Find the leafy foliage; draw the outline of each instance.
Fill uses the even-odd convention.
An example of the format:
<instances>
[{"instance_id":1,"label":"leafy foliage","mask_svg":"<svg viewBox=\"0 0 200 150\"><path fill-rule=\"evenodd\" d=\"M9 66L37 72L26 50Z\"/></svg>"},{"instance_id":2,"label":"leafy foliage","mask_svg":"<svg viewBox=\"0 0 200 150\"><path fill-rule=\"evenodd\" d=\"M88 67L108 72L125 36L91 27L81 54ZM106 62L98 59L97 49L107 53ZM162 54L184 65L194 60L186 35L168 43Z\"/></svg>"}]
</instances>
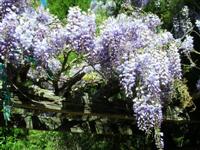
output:
<instances>
[{"instance_id":1,"label":"leafy foliage","mask_svg":"<svg viewBox=\"0 0 200 150\"><path fill-rule=\"evenodd\" d=\"M168 27L170 27L174 16L174 14L176 14L182 7L184 0L151 0L150 2L145 9L146 12L150 11L160 16L164 23L165 24L163 24L165 28Z\"/></svg>"},{"instance_id":2,"label":"leafy foliage","mask_svg":"<svg viewBox=\"0 0 200 150\"><path fill-rule=\"evenodd\" d=\"M179 105L180 107L184 108L193 106L192 98L188 92L188 87L187 87L185 82L178 80L177 79L174 83L174 91L172 96L176 101L180 100Z\"/></svg>"},{"instance_id":3,"label":"leafy foliage","mask_svg":"<svg viewBox=\"0 0 200 150\"><path fill-rule=\"evenodd\" d=\"M6 131L3 131L6 129L1 128L0 131L1 140L0 149L22 150L28 149L32 150L36 149L40 150L44 149L47 150L58 149L59 147L60 134L57 132L43 132L35 131L29 130L31 131L19 129L10 129ZM6 138L3 134L3 132L6 132Z\"/></svg>"},{"instance_id":4,"label":"leafy foliage","mask_svg":"<svg viewBox=\"0 0 200 150\"><path fill-rule=\"evenodd\" d=\"M62 150L69 149L74 150L78 148L80 149L89 150L115 149L116 148L123 150L128 149L126 148L132 149L145 148L149 147L150 148L152 147L151 144L152 141L146 142L147 143L141 141L145 141L145 139L143 135L131 136L129 136L125 138L123 136L117 135L112 137L110 136L107 137L105 136L89 134L78 134L74 133L74 134L70 133L62 132L64 133L58 132L48 131L25 130L21 129L10 129L6 131L6 140L3 134L3 130L5 130L1 128L0 131L0 138L1 140L0 149L19 150L23 150L27 149L32 150L38 149L36 150Z\"/></svg>"},{"instance_id":5,"label":"leafy foliage","mask_svg":"<svg viewBox=\"0 0 200 150\"><path fill-rule=\"evenodd\" d=\"M68 14L69 7L76 6L80 6L81 9L86 11L89 8L90 4L90 0L63 0L65 1L61 0L48 0L48 7L51 13L56 14L54 15L58 16L59 19L63 19L66 18L67 12Z\"/></svg>"}]
</instances>

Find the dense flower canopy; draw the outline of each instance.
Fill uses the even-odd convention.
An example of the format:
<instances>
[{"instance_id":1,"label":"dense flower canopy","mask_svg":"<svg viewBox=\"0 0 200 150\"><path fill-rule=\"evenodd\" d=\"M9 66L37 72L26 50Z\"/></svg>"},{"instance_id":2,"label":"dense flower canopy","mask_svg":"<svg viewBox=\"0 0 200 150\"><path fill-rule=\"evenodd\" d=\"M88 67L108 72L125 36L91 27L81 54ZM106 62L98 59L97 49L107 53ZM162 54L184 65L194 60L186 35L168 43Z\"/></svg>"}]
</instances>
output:
<instances>
[{"instance_id":1,"label":"dense flower canopy","mask_svg":"<svg viewBox=\"0 0 200 150\"><path fill-rule=\"evenodd\" d=\"M180 48L188 51L192 48L193 42L192 38L188 35L181 45L179 40L174 39L171 33L160 29L161 21L158 16L151 14L143 14L139 12L135 12L129 16L125 14L120 14L116 17L109 17L100 28L100 33L97 34L95 19L95 15L90 12L82 12L78 7L70 8L69 11L66 24L61 23L58 19L43 8L34 9L30 7L25 7L25 1L20 2L24 5L18 6L17 1L1 1L0 8L1 13L0 32L0 56L1 62L17 65L23 65L27 58L32 58L40 65L49 67L54 72L59 72L58 70L62 68L61 63L57 57L60 54L64 53L70 49L75 51L79 54L88 54L87 57L92 64L100 63L101 67L101 72L108 78L117 77L125 93L125 95L133 100L133 108L139 129L144 130L148 135L155 128L160 128L163 118L162 108L165 103L170 100L170 95L172 91L174 81L182 79L180 56L178 52ZM162 147L162 141L160 141L160 147Z\"/></svg>"}]
</instances>

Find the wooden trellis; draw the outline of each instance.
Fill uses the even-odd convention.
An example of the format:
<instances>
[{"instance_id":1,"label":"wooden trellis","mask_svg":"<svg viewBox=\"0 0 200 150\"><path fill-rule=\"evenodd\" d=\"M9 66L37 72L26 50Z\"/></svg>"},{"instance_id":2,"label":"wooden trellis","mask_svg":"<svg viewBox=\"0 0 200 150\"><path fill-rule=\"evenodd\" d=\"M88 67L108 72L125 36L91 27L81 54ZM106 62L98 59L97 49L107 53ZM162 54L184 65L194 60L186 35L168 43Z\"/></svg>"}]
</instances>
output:
<instances>
[{"instance_id":1,"label":"wooden trellis","mask_svg":"<svg viewBox=\"0 0 200 150\"><path fill-rule=\"evenodd\" d=\"M100 134L123 134L130 135L134 132L133 130L135 127L135 120L133 115L133 111L130 108L131 103L123 101L119 102L108 102L107 104L97 103L74 103L63 100L64 101L49 102L51 101L29 101L26 103L21 102L20 100L12 99L12 115L11 120L7 126L14 127L42 130L70 131L73 132L86 132ZM0 119L1 117L0 125L4 126L3 115L1 112Z\"/></svg>"},{"instance_id":2,"label":"wooden trellis","mask_svg":"<svg viewBox=\"0 0 200 150\"><path fill-rule=\"evenodd\" d=\"M65 101L61 102L56 102L44 101L38 102L40 101L30 101L27 103L22 103L20 100L12 99L12 115L11 120L8 124L9 127L13 127L30 129L43 130L66 131L77 133L81 133L85 132L89 133L109 135L111 134L130 135L134 134L136 128L136 124L133 112L130 107L131 103L126 101L117 102L111 102L106 104L98 103L84 103L86 104L80 103L78 104ZM4 126L3 114L0 112L0 126ZM173 120L167 120L166 118L165 122L170 122ZM179 120L181 123L187 120Z\"/></svg>"}]
</instances>

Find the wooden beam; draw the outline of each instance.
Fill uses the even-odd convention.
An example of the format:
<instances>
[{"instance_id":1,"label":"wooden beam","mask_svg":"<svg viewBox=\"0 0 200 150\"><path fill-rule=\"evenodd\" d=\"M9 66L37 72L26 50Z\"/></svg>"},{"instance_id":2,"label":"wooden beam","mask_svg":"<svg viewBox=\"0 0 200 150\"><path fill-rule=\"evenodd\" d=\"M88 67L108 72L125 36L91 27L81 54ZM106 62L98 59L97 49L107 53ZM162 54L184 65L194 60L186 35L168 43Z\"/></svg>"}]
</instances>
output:
<instances>
[{"instance_id":1,"label":"wooden beam","mask_svg":"<svg viewBox=\"0 0 200 150\"><path fill-rule=\"evenodd\" d=\"M9 121L8 123L8 127L13 127L30 129L41 130L67 131L69 131L75 133L79 133L86 132L91 133L108 135L112 134L131 135L132 135L134 130L135 130L135 122L133 117L131 118L126 118L126 119L121 116L120 120L118 116L113 116L111 115L105 116L97 114L90 114L76 113L66 112L68 113L55 112L51 112L36 110L14 108L13 112L10 123ZM0 113L0 126L5 126L2 113Z\"/></svg>"},{"instance_id":2,"label":"wooden beam","mask_svg":"<svg viewBox=\"0 0 200 150\"><path fill-rule=\"evenodd\" d=\"M8 124L9 127L13 127L30 129L41 130L67 131L77 133L86 132L91 133L108 135L113 134L127 135L131 135L135 129L135 119L132 112L127 110L126 106L124 102L120 103L109 103L105 104L95 103L86 104L80 103L80 104L64 101L55 103L54 101L38 101L30 100L26 103L23 101L17 100L19 99L15 97L12 101L12 115L11 120ZM1 112L0 117L0 126L4 126L3 114Z\"/></svg>"},{"instance_id":3,"label":"wooden beam","mask_svg":"<svg viewBox=\"0 0 200 150\"><path fill-rule=\"evenodd\" d=\"M128 101L112 101L108 102L102 101L103 102L98 101L92 102L88 101L84 101L78 100L77 102L71 101L64 99L60 99L54 96L56 100L49 98L40 100L39 97L33 100L30 96L27 101L24 96L22 101L19 97L15 97L11 100L12 102L12 115L11 120L8 124L9 127L13 127L30 129L41 130L67 131L78 133L85 132L99 134L110 135L114 134L127 135L133 135L138 130L132 108L132 102ZM0 126L5 126L2 111L0 114ZM51 94L46 94L47 96L52 97ZM173 121L167 119L164 121ZM0 101L1 106L3 101ZM44 93L42 96L44 97Z\"/></svg>"}]
</instances>

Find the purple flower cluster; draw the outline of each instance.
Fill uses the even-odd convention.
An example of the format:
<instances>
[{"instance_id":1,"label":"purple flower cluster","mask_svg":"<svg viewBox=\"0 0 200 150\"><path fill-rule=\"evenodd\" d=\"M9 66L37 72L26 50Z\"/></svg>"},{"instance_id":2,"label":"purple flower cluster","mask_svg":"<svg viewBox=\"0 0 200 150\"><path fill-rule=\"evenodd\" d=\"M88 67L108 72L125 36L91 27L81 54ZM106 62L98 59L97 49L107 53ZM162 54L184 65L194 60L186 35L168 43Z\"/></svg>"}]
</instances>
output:
<instances>
[{"instance_id":1,"label":"purple flower cluster","mask_svg":"<svg viewBox=\"0 0 200 150\"><path fill-rule=\"evenodd\" d=\"M161 108L162 110L161 91L160 78L160 74L161 70L159 70L161 66L157 59L152 57L151 54L146 53L148 54L144 54L138 55L137 63L138 63L136 70L137 72L137 77L140 78L139 85L140 86L136 87L136 92L137 96L134 100L134 106L133 104L134 112L135 112L138 123L138 127L142 130L148 133L154 128L156 124L160 126L162 121L162 113ZM163 69L162 71L167 71ZM166 81L164 82L168 82L170 81ZM168 84L170 83L165 83Z\"/></svg>"},{"instance_id":2,"label":"purple flower cluster","mask_svg":"<svg viewBox=\"0 0 200 150\"><path fill-rule=\"evenodd\" d=\"M22 63L25 57L29 56L34 58L40 62L47 62L48 58L52 57L57 54L63 49L66 42L65 33L63 27L59 24L57 19L48 12L41 8L36 11L28 6L23 12L18 13L11 11L7 13L0 23L0 32L1 30L0 39L1 45L0 50L0 54L3 59L7 59L8 61L18 63ZM11 55L13 57L7 57Z\"/></svg>"},{"instance_id":3,"label":"purple flower cluster","mask_svg":"<svg viewBox=\"0 0 200 150\"><path fill-rule=\"evenodd\" d=\"M155 29L156 27L161 25L162 23L159 17L153 14L148 14L148 15L144 17L144 23L147 23L147 25L149 28L150 29Z\"/></svg>"},{"instance_id":4,"label":"purple flower cluster","mask_svg":"<svg viewBox=\"0 0 200 150\"><path fill-rule=\"evenodd\" d=\"M61 52L66 48L75 50L79 53L86 54L90 53L90 56L94 56L93 50L95 49L95 37L96 29L95 16L92 14L83 12L77 7L70 8L69 13L67 17L67 24L63 26L56 17L52 15L46 10L42 8L39 8L36 10L30 7L26 7L23 11L17 12L10 10L2 19L0 23L0 32L1 30L0 39L1 46L0 49L0 54L2 59L6 59L11 62L20 63L23 61L26 56L30 56L34 58L39 62L45 64L48 62L47 60L55 56ZM12 58L7 56L12 56Z\"/></svg>"},{"instance_id":5,"label":"purple flower cluster","mask_svg":"<svg viewBox=\"0 0 200 150\"><path fill-rule=\"evenodd\" d=\"M187 34L187 33L192 27L193 26L191 20L189 16L190 16L189 14L189 10L188 6L184 6L180 12L180 13L176 15L177 16L173 18L173 25L175 38L180 38L186 34Z\"/></svg>"},{"instance_id":6,"label":"purple flower cluster","mask_svg":"<svg viewBox=\"0 0 200 150\"><path fill-rule=\"evenodd\" d=\"M123 64L118 66L117 69L121 74L119 74L120 80L121 85L123 86L125 91L126 95L130 96L133 95L133 89L135 85L136 75L136 68L138 64L136 61L137 59L135 57L131 57L131 59L125 59L123 63ZM126 56L125 58L127 58Z\"/></svg>"},{"instance_id":7,"label":"purple flower cluster","mask_svg":"<svg viewBox=\"0 0 200 150\"><path fill-rule=\"evenodd\" d=\"M18 22L14 19L11 18L15 18L18 16L13 12L11 13L5 17L4 18L2 22L0 22L0 55L1 59L14 60L20 59L19 58L21 53L18 41L14 38L15 28Z\"/></svg>"},{"instance_id":8,"label":"purple flower cluster","mask_svg":"<svg viewBox=\"0 0 200 150\"><path fill-rule=\"evenodd\" d=\"M196 23L196 27L200 30L200 20L196 20L195 25Z\"/></svg>"},{"instance_id":9,"label":"purple flower cluster","mask_svg":"<svg viewBox=\"0 0 200 150\"><path fill-rule=\"evenodd\" d=\"M156 16L152 14L147 15L135 14L133 15L137 17L133 17L122 14L115 18L111 17L107 19L102 27L101 33L96 42L96 51L99 57L103 72L108 73L108 70L114 71L118 74L121 84L125 91L127 97L133 97L133 102L134 102L133 109L137 119L138 127L147 133L150 133L154 127L160 127L163 118L162 109L163 103L169 99L169 95L172 89L174 79L182 79L180 56L178 52L180 45L178 41L174 39L171 33L165 31L161 31L158 33L156 29L161 23L160 19ZM137 95L136 98L132 96Z\"/></svg>"},{"instance_id":10,"label":"purple flower cluster","mask_svg":"<svg viewBox=\"0 0 200 150\"><path fill-rule=\"evenodd\" d=\"M172 78L176 79L180 79L182 78L181 67L181 63L180 54L178 52L179 49L178 48L177 43L173 42L171 44L170 42L169 48L167 50L167 55L170 63L169 65L169 69L170 73L172 76Z\"/></svg>"},{"instance_id":11,"label":"purple flower cluster","mask_svg":"<svg viewBox=\"0 0 200 150\"><path fill-rule=\"evenodd\" d=\"M194 46L193 48L194 44L193 37L188 35L187 34L183 42L182 43L180 48L184 50L182 52L187 54L191 52L194 48Z\"/></svg>"},{"instance_id":12,"label":"purple flower cluster","mask_svg":"<svg viewBox=\"0 0 200 150\"><path fill-rule=\"evenodd\" d=\"M19 12L23 10L27 4L26 0L1 0L0 3L0 17L1 19L5 17L4 16L8 13L12 11L17 12Z\"/></svg>"},{"instance_id":13,"label":"purple flower cluster","mask_svg":"<svg viewBox=\"0 0 200 150\"><path fill-rule=\"evenodd\" d=\"M102 46L96 47L99 55L100 61L100 62L104 68L112 66L114 67L119 66L120 63L121 65L121 57L122 57L124 53L128 53L128 51L133 52L138 49L143 48L147 45L151 36L153 32L149 29L147 25L144 25L143 20L139 19L134 20L132 17L127 17L126 15L122 14L117 17L118 18L111 17L107 20L105 22L103 26L102 27L102 31L99 36L97 41L99 42L98 44Z\"/></svg>"},{"instance_id":14,"label":"purple flower cluster","mask_svg":"<svg viewBox=\"0 0 200 150\"><path fill-rule=\"evenodd\" d=\"M70 47L78 52L83 53L88 53L92 51L94 49L95 45L94 41L95 37L96 28L95 17L92 13L91 15L84 13L86 12L81 12L80 8L78 7L72 7L74 8L70 8L69 11L67 18L67 24L66 29L68 36L69 34L69 39Z\"/></svg>"},{"instance_id":15,"label":"purple flower cluster","mask_svg":"<svg viewBox=\"0 0 200 150\"><path fill-rule=\"evenodd\" d=\"M135 99L136 101L134 105L134 111L137 112L136 115L137 123L140 130L144 131L148 134L150 134L153 128L156 126L160 127L161 126L161 122L163 118L162 113L162 108L161 104L157 103L150 104L151 100L151 98L150 96L148 97L143 97Z\"/></svg>"},{"instance_id":16,"label":"purple flower cluster","mask_svg":"<svg viewBox=\"0 0 200 150\"><path fill-rule=\"evenodd\" d=\"M103 0L96 1L98 0L92 0L90 4L90 8L92 12L97 13L103 11L107 12L108 15L113 15L116 8L116 2L113 0L109 0L105 2L101 1Z\"/></svg>"},{"instance_id":17,"label":"purple flower cluster","mask_svg":"<svg viewBox=\"0 0 200 150\"><path fill-rule=\"evenodd\" d=\"M196 87L199 92L200 90L200 80L198 80L196 84Z\"/></svg>"}]
</instances>

